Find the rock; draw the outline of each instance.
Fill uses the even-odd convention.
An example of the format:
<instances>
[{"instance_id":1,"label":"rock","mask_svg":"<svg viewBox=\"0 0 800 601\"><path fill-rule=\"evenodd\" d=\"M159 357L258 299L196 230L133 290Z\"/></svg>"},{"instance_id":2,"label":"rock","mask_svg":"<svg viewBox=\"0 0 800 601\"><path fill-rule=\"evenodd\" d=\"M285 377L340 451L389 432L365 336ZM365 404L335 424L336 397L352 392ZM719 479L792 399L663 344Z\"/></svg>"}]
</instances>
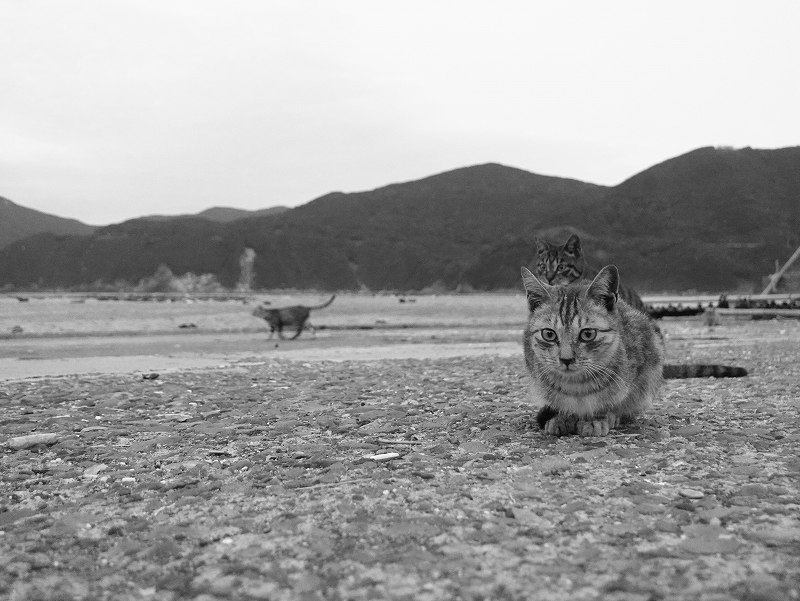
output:
<instances>
[{"instance_id":1,"label":"rock","mask_svg":"<svg viewBox=\"0 0 800 601\"><path fill-rule=\"evenodd\" d=\"M762 526L752 531L751 536L759 540L769 546L795 545L800 543L800 528L769 526Z\"/></svg>"},{"instance_id":2,"label":"rock","mask_svg":"<svg viewBox=\"0 0 800 601\"><path fill-rule=\"evenodd\" d=\"M716 526L707 526L700 525L687 527L684 531L686 538L680 542L680 548L691 553L700 554L730 553L738 550L741 544L734 536L723 528Z\"/></svg>"},{"instance_id":3,"label":"rock","mask_svg":"<svg viewBox=\"0 0 800 601\"><path fill-rule=\"evenodd\" d=\"M459 447L459 449L467 452L476 453L483 453L489 451L490 447L483 443L478 441L473 441L462 443Z\"/></svg>"},{"instance_id":4,"label":"rock","mask_svg":"<svg viewBox=\"0 0 800 601\"><path fill-rule=\"evenodd\" d=\"M107 464L101 463L100 464L96 464L87 468L83 472L83 476L91 478L97 476L101 472L108 468Z\"/></svg>"},{"instance_id":5,"label":"rock","mask_svg":"<svg viewBox=\"0 0 800 601\"><path fill-rule=\"evenodd\" d=\"M551 530L553 526L551 522L543 518L530 509L518 507L511 509L514 519L528 527L534 527L544 531Z\"/></svg>"},{"instance_id":6,"label":"rock","mask_svg":"<svg viewBox=\"0 0 800 601\"><path fill-rule=\"evenodd\" d=\"M8 440L8 446L15 450L27 449L41 444L50 445L55 444L59 438L57 433L38 433L12 438Z\"/></svg>"},{"instance_id":7,"label":"rock","mask_svg":"<svg viewBox=\"0 0 800 601\"><path fill-rule=\"evenodd\" d=\"M636 509L641 513L647 515L653 515L663 513L667 511L667 509L665 506L653 503L642 503L636 505Z\"/></svg>"},{"instance_id":8,"label":"rock","mask_svg":"<svg viewBox=\"0 0 800 601\"><path fill-rule=\"evenodd\" d=\"M677 534L681 533L681 528L679 524L669 519L657 519L654 524L656 530L663 532Z\"/></svg>"},{"instance_id":9,"label":"rock","mask_svg":"<svg viewBox=\"0 0 800 601\"><path fill-rule=\"evenodd\" d=\"M555 474L567 470L571 465L569 460L559 457L549 457L543 459L539 462L534 463L533 466L539 469L543 474Z\"/></svg>"},{"instance_id":10,"label":"rock","mask_svg":"<svg viewBox=\"0 0 800 601\"><path fill-rule=\"evenodd\" d=\"M687 437L693 436L698 434L703 431L703 427L699 425L689 425L691 426L686 426L673 430L672 433L678 436Z\"/></svg>"},{"instance_id":11,"label":"rock","mask_svg":"<svg viewBox=\"0 0 800 601\"><path fill-rule=\"evenodd\" d=\"M364 459L370 460L378 462L391 460L400 457L400 454L395 452L391 452L387 453L384 453L364 456Z\"/></svg>"},{"instance_id":12,"label":"rock","mask_svg":"<svg viewBox=\"0 0 800 601\"><path fill-rule=\"evenodd\" d=\"M430 480L435 478L435 474L431 472L422 471L416 470L418 471L413 471L412 474L416 476L425 480Z\"/></svg>"},{"instance_id":13,"label":"rock","mask_svg":"<svg viewBox=\"0 0 800 601\"><path fill-rule=\"evenodd\" d=\"M700 499L704 497L705 493L699 490L687 488L678 490L678 494L683 497L690 499Z\"/></svg>"}]
</instances>

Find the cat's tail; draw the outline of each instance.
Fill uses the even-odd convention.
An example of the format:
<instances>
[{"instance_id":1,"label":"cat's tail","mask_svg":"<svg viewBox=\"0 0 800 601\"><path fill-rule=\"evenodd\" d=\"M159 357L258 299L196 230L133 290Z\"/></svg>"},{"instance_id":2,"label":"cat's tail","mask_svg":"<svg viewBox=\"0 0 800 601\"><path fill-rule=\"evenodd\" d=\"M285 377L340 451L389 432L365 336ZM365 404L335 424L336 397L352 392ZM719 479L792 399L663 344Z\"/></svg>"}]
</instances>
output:
<instances>
[{"instance_id":1,"label":"cat's tail","mask_svg":"<svg viewBox=\"0 0 800 601\"><path fill-rule=\"evenodd\" d=\"M663 367L663 377L666 379L677 379L692 378L713 377L717 378L732 377L742 377L747 376L747 369L739 367L711 364L665 364Z\"/></svg>"},{"instance_id":2,"label":"cat's tail","mask_svg":"<svg viewBox=\"0 0 800 601\"><path fill-rule=\"evenodd\" d=\"M316 310L324 308L328 306L333 302L336 297L335 293L328 301L320 305L316 306L309 307L309 309L314 310Z\"/></svg>"}]
</instances>

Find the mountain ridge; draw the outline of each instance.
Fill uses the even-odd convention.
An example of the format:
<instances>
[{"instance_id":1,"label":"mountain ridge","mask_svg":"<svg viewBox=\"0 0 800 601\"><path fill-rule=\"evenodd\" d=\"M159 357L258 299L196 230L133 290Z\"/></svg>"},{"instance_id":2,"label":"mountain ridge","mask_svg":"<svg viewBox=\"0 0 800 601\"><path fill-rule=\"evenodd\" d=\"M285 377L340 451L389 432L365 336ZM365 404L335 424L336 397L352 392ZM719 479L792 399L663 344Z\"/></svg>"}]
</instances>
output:
<instances>
[{"instance_id":1,"label":"mountain ridge","mask_svg":"<svg viewBox=\"0 0 800 601\"><path fill-rule=\"evenodd\" d=\"M800 146L773 150L733 150L705 147L674 157L642 171L612 187L532 173L497 163L483 163L360 192L330 192L298 207L275 214L216 221L198 216L175 217L163 222L142 218L100 228L87 237L46 234L17 242L0 251L0 286L74 287L137 281L152 274L160 263L165 263L175 272L214 273L224 285L233 286L238 278L238 259L246 247L255 250L255 286L261 288L368 289L372 290L471 289L518 288L519 266L532 261L534 235L540 234L556 242L573 232L581 233L590 263L598 267L613 261L620 267L624 282L647 292L689 290L746 290L755 289L777 260L784 260L800 243ZM125 257L114 263L100 257Z\"/></svg>"},{"instance_id":2,"label":"mountain ridge","mask_svg":"<svg viewBox=\"0 0 800 601\"><path fill-rule=\"evenodd\" d=\"M146 219L156 221L161 221L182 218L198 217L220 222L228 222L240 219L262 216L276 215L289 210L289 207L283 206L275 206L263 209L252 210L240 209L232 207L215 206L193 214L165 215L158 214L152 215L147 215L135 219Z\"/></svg>"},{"instance_id":3,"label":"mountain ridge","mask_svg":"<svg viewBox=\"0 0 800 601\"><path fill-rule=\"evenodd\" d=\"M49 214L19 205L4 197L0 196L0 248L6 246L11 243L42 232L51 232L59 234L90 234L96 227L81 222L75 219L67 218Z\"/></svg>"}]
</instances>

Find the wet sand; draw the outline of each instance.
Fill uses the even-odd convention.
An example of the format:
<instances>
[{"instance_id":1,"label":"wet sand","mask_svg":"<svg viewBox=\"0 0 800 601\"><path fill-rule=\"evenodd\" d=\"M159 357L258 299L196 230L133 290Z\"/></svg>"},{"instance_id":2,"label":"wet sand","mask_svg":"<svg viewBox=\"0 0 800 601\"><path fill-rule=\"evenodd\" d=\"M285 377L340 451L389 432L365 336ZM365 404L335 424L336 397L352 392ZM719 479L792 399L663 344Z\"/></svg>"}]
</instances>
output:
<instances>
[{"instance_id":1,"label":"wet sand","mask_svg":"<svg viewBox=\"0 0 800 601\"><path fill-rule=\"evenodd\" d=\"M0 380L86 374L112 374L204 369L233 369L244 363L281 359L295 361L368 361L372 360L492 355L510 356L521 352L518 332L514 329L420 328L411 330L383 331L342 331L320 332L317 337L305 334L296 340L269 339L265 333L177 333L131 336L89 336L4 339L0 345Z\"/></svg>"}]
</instances>

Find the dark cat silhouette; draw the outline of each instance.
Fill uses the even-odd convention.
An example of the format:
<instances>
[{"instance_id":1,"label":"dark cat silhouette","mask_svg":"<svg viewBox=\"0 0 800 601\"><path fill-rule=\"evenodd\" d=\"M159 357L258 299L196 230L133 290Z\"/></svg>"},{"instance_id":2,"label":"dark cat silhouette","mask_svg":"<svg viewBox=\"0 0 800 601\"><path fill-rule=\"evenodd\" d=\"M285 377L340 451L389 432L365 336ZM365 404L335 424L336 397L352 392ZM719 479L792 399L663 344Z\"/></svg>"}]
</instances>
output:
<instances>
[{"instance_id":1,"label":"dark cat silhouette","mask_svg":"<svg viewBox=\"0 0 800 601\"><path fill-rule=\"evenodd\" d=\"M330 305L337 295L333 295L327 302L317 306L311 306L297 305L279 308L268 308L264 306L257 307L251 314L265 320L270 325L270 339L274 334L276 330L280 338L285 339L282 332L284 327L292 327L296 328L296 334L290 339L296 339L302 332L304 328L309 327L316 336L316 331L312 324L307 322L311 310L321 309Z\"/></svg>"}]
</instances>

